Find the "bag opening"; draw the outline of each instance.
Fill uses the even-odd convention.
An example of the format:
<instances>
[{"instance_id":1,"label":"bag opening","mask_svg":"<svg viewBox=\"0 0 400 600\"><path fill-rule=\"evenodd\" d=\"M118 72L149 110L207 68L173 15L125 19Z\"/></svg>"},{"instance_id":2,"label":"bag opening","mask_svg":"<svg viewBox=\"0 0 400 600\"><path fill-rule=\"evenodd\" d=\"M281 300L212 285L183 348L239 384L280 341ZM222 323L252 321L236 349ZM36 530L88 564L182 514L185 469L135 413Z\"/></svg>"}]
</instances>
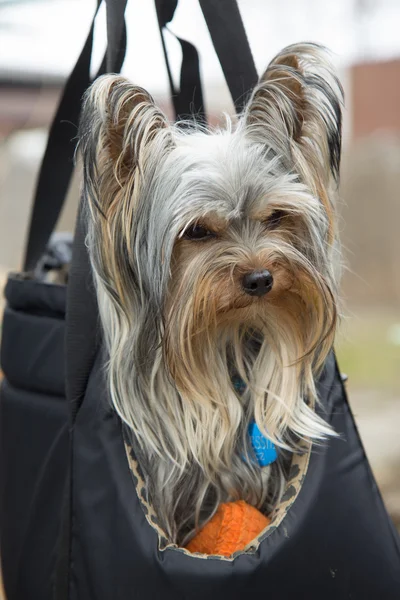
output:
<instances>
[{"instance_id":1,"label":"bag opening","mask_svg":"<svg viewBox=\"0 0 400 600\"><path fill-rule=\"evenodd\" d=\"M308 444L303 453L293 454L285 490L279 504L269 516L271 521L267 527L261 531L259 535L246 545L244 549L236 552L228 557L221 555L194 553L169 541L158 520L157 515L152 505L146 497L146 487L138 462L135 457L131 446L125 440L124 444L129 468L139 502L149 525L156 531L158 538L158 547L159 551L171 550L178 551L192 557L207 559L230 561L243 554L253 554L258 550L260 543L270 535L275 529L281 525L286 515L296 500L306 476L311 455L312 445Z\"/></svg>"}]
</instances>

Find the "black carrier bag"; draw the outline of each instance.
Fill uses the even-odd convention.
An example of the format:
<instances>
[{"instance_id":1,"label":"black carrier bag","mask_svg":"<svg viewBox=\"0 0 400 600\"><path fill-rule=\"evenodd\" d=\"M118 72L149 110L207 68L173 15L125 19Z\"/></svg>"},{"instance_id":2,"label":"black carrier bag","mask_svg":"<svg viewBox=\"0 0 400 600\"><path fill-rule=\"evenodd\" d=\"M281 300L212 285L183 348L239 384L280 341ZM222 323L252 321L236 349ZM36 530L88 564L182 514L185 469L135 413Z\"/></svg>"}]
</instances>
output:
<instances>
[{"instance_id":1,"label":"black carrier bag","mask_svg":"<svg viewBox=\"0 0 400 600\"><path fill-rule=\"evenodd\" d=\"M323 414L341 436L308 455L294 456L288 484L276 517L248 552L238 552L232 560L216 556L202 557L166 545L151 509L145 502L139 473L124 444L121 424L108 399L103 373L104 362L98 324L98 314L84 239L84 223L78 215L68 287L48 283L37 277L11 275L6 286L7 307L4 315L1 360L5 378L1 390L1 490L0 521L2 568L8 600L169 600L238 600L253 596L284 600L295 597L313 600L398 600L400 596L400 549L398 536L387 514L368 463L346 397L346 393L333 354L328 359L318 384ZM73 134L61 121L77 123L81 97L88 84L93 28L68 83L52 128L38 184L27 254L26 271L31 271L39 260L61 208L72 170ZM257 77L235 0L199 1L237 110ZM183 52L180 92L176 92L170 79L176 114L202 109L198 56L193 46L180 39ZM108 50L99 72L119 70L125 55L124 0L110 0L107 4ZM156 1L160 30L172 19L177 2Z\"/></svg>"}]
</instances>

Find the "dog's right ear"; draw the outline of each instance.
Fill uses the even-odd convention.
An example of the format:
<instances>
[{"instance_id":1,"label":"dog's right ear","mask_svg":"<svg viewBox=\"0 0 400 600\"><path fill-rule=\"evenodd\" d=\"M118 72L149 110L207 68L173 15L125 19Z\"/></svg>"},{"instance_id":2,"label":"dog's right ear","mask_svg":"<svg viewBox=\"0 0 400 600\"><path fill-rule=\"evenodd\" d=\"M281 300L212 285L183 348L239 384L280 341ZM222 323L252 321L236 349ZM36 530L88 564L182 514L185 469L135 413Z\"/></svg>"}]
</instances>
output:
<instances>
[{"instance_id":1,"label":"dog's right ear","mask_svg":"<svg viewBox=\"0 0 400 600\"><path fill-rule=\"evenodd\" d=\"M79 146L83 156L85 188L102 213L106 216L107 210L115 201L115 194L124 187L134 185L135 173L144 173L147 155L157 146L157 152L162 154L171 144L167 119L155 104L153 99L147 91L131 83L123 77L115 75L104 75L96 80L85 94L79 126Z\"/></svg>"}]
</instances>

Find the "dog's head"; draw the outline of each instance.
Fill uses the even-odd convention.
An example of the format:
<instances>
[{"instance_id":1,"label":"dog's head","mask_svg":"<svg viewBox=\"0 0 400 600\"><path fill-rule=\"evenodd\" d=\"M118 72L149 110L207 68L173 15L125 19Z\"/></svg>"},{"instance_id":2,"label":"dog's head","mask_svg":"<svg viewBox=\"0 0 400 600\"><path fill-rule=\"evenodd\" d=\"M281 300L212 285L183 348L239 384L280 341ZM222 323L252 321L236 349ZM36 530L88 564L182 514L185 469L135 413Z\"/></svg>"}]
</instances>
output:
<instances>
[{"instance_id":1,"label":"dog's head","mask_svg":"<svg viewBox=\"0 0 400 600\"><path fill-rule=\"evenodd\" d=\"M315 394L313 379L332 345L337 313L338 253L334 204L338 177L341 143L341 88L321 47L304 43L287 48L273 60L261 78L237 124L218 131L170 125L149 94L118 75L101 76L86 94L80 128L89 219L89 247L96 278L103 325L117 371L130 353L129 367L156 398L158 392L154 364L163 365L170 384L187 404L227 406L221 396L238 399L228 376L232 365L247 384L257 422L283 445L283 430L295 422L298 436L322 437L329 430L318 419L294 410L306 395ZM121 372L112 385L115 404L125 420L129 421L119 389ZM229 427L239 426L240 408L229 410Z\"/></svg>"}]
</instances>

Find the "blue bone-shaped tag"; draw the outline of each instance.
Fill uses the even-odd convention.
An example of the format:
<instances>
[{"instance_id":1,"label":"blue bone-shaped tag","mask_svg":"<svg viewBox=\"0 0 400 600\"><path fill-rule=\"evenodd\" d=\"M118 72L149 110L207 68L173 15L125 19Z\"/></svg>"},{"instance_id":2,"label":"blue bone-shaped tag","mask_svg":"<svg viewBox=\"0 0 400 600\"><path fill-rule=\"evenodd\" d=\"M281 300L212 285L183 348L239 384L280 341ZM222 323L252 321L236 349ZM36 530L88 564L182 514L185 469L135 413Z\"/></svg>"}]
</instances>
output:
<instances>
[{"instance_id":1,"label":"blue bone-shaped tag","mask_svg":"<svg viewBox=\"0 0 400 600\"><path fill-rule=\"evenodd\" d=\"M251 422L249 426L248 430L252 447L254 451L257 461L260 467L263 467L269 465L274 462L277 458L277 452L274 444L263 435L255 422Z\"/></svg>"},{"instance_id":2,"label":"blue bone-shaped tag","mask_svg":"<svg viewBox=\"0 0 400 600\"><path fill-rule=\"evenodd\" d=\"M252 447L257 461L260 467L268 466L277 459L277 452L274 444L263 435L255 422L254 421L250 423L248 430ZM232 379L235 390L241 395L245 392L246 386L242 379L236 374Z\"/></svg>"}]
</instances>

